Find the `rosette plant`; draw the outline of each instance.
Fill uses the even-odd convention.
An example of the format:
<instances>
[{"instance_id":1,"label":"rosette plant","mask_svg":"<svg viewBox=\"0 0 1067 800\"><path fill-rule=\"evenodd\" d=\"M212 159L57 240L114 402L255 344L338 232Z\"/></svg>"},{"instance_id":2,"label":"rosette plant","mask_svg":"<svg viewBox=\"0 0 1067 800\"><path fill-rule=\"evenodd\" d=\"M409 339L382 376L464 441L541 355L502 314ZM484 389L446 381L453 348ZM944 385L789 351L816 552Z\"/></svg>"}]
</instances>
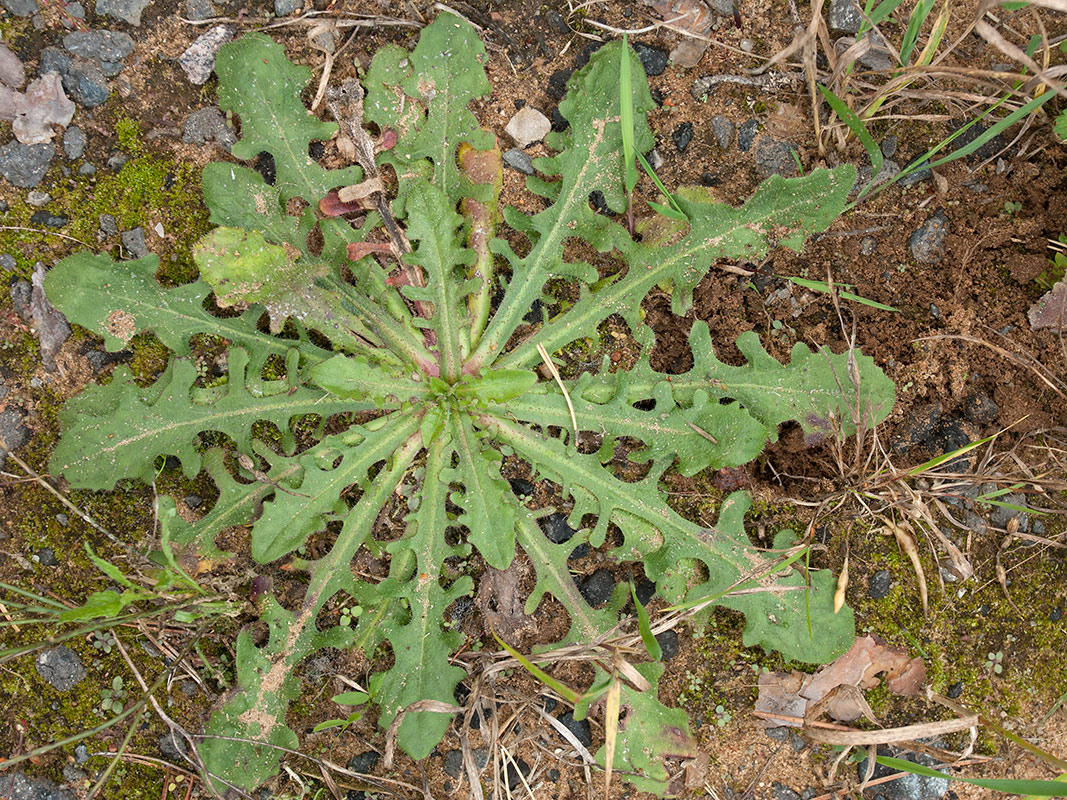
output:
<instances>
[{"instance_id":1,"label":"rosette plant","mask_svg":"<svg viewBox=\"0 0 1067 800\"><path fill-rule=\"evenodd\" d=\"M217 703L207 727L199 752L208 770L226 782L251 788L277 772L281 749L299 746L285 713L300 691L299 662L321 648L382 648L392 663L372 680L382 727L418 700L450 701L465 670L451 659L464 637L444 623L449 606L475 589L471 575L447 579L442 566L455 555L499 571L526 557L537 574L526 612L552 597L570 618L562 643L585 641L613 628L628 595L621 587L603 607L591 608L576 586L566 559L580 542L641 567L665 604L710 598L745 615L744 643L779 650L789 659L823 662L846 650L853 636L851 611L832 611L833 579L828 572L785 568L750 544L742 525L749 500L741 493L727 498L714 528L685 519L668 506L660 482L669 469L686 475L749 463L790 419L813 439L877 423L893 405L893 386L868 357L796 345L787 364L768 355L753 332L737 339L745 363L730 365L717 360L706 324L692 326L693 365L685 374L664 375L650 365L651 332L642 319L642 301L653 288L668 290L676 313L688 312L694 288L717 258L758 259L773 246L796 248L840 215L856 173L851 166L768 180L738 209L691 190L673 198L686 219L653 226L636 242L622 218L595 212L591 192L617 213L627 209L618 73L621 57L643 77L637 56L617 42L601 48L572 78L559 111L571 124L545 139L554 156L537 160L526 187L541 198L537 214L499 207L501 151L468 106L489 92L484 45L468 23L445 13L423 30L413 51L390 45L377 53L361 85L353 80L326 95L335 123L310 115L300 98L311 72L286 60L282 47L255 33L223 47L217 61L220 105L240 121L236 161L272 157L274 180L238 162L210 163L202 177L213 229L195 248L199 280L167 289L156 280L157 257L115 263L106 255L75 254L52 269L45 286L56 307L117 350L148 330L173 352L167 370L147 388L123 369L69 401L51 468L76 486L108 491L124 478L149 482L169 455L190 478L206 471L218 488L217 500L195 523L178 517L173 500L160 499L160 520L168 541L216 558L221 531L246 530L253 561L306 574L302 598L285 605L269 593L257 603L265 637L245 628L236 640L237 686ZM643 352L632 368L562 377L546 364L576 341L594 338L612 314L626 322ZM508 459L554 485L578 534L565 544L552 543L500 473ZM635 722L619 735L615 765L664 790L662 756L630 737L655 735ZM398 745L416 759L427 756L451 723L452 715L423 710L407 714L398 728ZM654 689L662 664L640 665L652 690L622 689L633 719L685 730L684 714L660 706ZM644 154L654 143L645 115L653 107L646 81L633 80L631 101L633 146ZM365 547L388 560L388 575L374 580L352 570L353 558ZM329 170L309 156L309 145L333 140L349 166ZM211 380L198 357L208 352L225 354L225 375ZM403 535L382 536L383 508L404 516ZM354 625L336 623L341 603L364 608ZM595 265L570 256L581 241L601 254ZM622 462L644 464L641 478L619 477ZM565 282L573 291L565 305L548 288ZM765 590L727 593L748 578ZM539 300L548 311L526 321Z\"/></svg>"}]
</instances>

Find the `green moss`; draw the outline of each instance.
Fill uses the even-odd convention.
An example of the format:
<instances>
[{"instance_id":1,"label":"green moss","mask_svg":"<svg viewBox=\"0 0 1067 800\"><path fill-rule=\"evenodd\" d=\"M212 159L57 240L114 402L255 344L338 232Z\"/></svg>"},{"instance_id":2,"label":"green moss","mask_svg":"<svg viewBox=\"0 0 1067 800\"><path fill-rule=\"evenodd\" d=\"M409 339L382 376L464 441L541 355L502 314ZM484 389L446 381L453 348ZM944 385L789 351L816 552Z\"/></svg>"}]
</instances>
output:
<instances>
[{"instance_id":1,"label":"green moss","mask_svg":"<svg viewBox=\"0 0 1067 800\"><path fill-rule=\"evenodd\" d=\"M138 156L145 152L140 123L121 114L115 121L115 132L120 148L133 156Z\"/></svg>"}]
</instances>

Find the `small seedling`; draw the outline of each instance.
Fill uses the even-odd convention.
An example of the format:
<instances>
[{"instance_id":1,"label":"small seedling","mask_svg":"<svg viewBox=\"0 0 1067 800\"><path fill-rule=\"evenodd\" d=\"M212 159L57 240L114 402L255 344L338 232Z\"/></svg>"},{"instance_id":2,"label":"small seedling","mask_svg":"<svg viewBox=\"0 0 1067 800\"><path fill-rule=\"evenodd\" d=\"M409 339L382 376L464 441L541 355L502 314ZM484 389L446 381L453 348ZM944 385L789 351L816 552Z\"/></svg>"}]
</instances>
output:
<instances>
[{"instance_id":1,"label":"small seedling","mask_svg":"<svg viewBox=\"0 0 1067 800\"><path fill-rule=\"evenodd\" d=\"M116 715L122 712L127 694L123 687L123 679L117 676L112 679L110 687L101 690L100 695L101 700L100 711L105 715Z\"/></svg>"},{"instance_id":2,"label":"small seedling","mask_svg":"<svg viewBox=\"0 0 1067 800\"><path fill-rule=\"evenodd\" d=\"M1003 651L994 652L988 652L985 668L1000 676L1003 671L1003 666L1002 664L1004 656Z\"/></svg>"}]
</instances>

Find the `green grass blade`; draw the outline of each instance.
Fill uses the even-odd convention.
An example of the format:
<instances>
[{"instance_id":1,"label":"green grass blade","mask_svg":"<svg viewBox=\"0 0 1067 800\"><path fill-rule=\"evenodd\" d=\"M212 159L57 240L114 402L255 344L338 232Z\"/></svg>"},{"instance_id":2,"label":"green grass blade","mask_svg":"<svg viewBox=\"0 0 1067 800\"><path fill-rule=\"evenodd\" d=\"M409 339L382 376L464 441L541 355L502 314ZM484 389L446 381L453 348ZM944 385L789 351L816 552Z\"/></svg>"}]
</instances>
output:
<instances>
[{"instance_id":1,"label":"green grass blade","mask_svg":"<svg viewBox=\"0 0 1067 800\"><path fill-rule=\"evenodd\" d=\"M634 133L634 120L630 52L626 35L624 34L620 58L619 82L620 90L620 119L624 161L625 163L624 184L627 194L632 193L637 181L637 172L634 160L635 156Z\"/></svg>"},{"instance_id":2,"label":"green grass blade","mask_svg":"<svg viewBox=\"0 0 1067 800\"><path fill-rule=\"evenodd\" d=\"M663 196L667 199L671 209L674 213L666 213L660 210L663 206L651 202L648 204L661 213L673 219L688 221L688 217L680 207L675 198L666 188L642 153L637 153L637 158L645 172L651 179Z\"/></svg>"},{"instance_id":3,"label":"green grass blade","mask_svg":"<svg viewBox=\"0 0 1067 800\"><path fill-rule=\"evenodd\" d=\"M873 170L872 179L880 173L883 163L883 155L879 146L867 129L863 121L839 98L831 91L819 84L818 89L831 108L848 127L864 147L871 161Z\"/></svg>"},{"instance_id":4,"label":"green grass blade","mask_svg":"<svg viewBox=\"0 0 1067 800\"><path fill-rule=\"evenodd\" d=\"M907 66L916 44L923 25L933 8L934 0L921 0L916 5L909 19L909 23L902 40L900 51L900 57L902 65Z\"/></svg>"},{"instance_id":5,"label":"green grass blade","mask_svg":"<svg viewBox=\"0 0 1067 800\"><path fill-rule=\"evenodd\" d=\"M498 635L494 632L494 637L500 646L505 650L536 678L547 686L555 691L572 705L578 703L582 695L556 679L537 666L509 645Z\"/></svg>"},{"instance_id":6,"label":"green grass blade","mask_svg":"<svg viewBox=\"0 0 1067 800\"><path fill-rule=\"evenodd\" d=\"M1067 797L1067 787L1061 781L998 779L976 779L959 777L945 773L902 759L880 756L875 760L882 766L922 776L940 778L957 781L1003 793L1037 795L1043 797Z\"/></svg>"},{"instance_id":7,"label":"green grass blade","mask_svg":"<svg viewBox=\"0 0 1067 800\"><path fill-rule=\"evenodd\" d=\"M841 298L854 301L877 309L893 312L899 311L899 309L865 298L848 291L843 291L839 290L838 293ZM783 276L797 285L815 291L827 294L832 293L829 285L825 282L790 276Z\"/></svg>"},{"instance_id":8,"label":"green grass blade","mask_svg":"<svg viewBox=\"0 0 1067 800\"><path fill-rule=\"evenodd\" d=\"M639 629L642 640L650 656L657 661L661 660L662 656L662 650L660 645L652 633L648 613L637 597L635 588L632 581L630 585L632 598L637 613Z\"/></svg>"}]
</instances>

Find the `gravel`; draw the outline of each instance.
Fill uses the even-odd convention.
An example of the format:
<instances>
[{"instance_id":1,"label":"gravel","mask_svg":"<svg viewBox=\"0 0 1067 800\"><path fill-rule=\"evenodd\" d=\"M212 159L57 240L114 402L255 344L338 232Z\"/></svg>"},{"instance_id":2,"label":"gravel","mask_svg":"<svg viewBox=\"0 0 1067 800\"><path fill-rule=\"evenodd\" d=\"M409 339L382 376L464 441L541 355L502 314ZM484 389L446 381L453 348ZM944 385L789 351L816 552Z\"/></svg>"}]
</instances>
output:
<instances>
[{"instance_id":1,"label":"gravel","mask_svg":"<svg viewBox=\"0 0 1067 800\"><path fill-rule=\"evenodd\" d=\"M61 645L38 652L35 661L36 671L52 686L59 691L67 691L71 689L84 679L87 672L78 655L68 647Z\"/></svg>"},{"instance_id":2,"label":"gravel","mask_svg":"<svg viewBox=\"0 0 1067 800\"><path fill-rule=\"evenodd\" d=\"M684 153L693 139L694 132L693 123L688 121L682 123L675 128L671 135L674 144L679 153Z\"/></svg>"},{"instance_id":3,"label":"gravel","mask_svg":"<svg viewBox=\"0 0 1067 800\"><path fill-rule=\"evenodd\" d=\"M737 134L737 129L733 122L727 117L721 114L719 114L712 118L711 123L712 131L718 145L724 149L728 149L733 143Z\"/></svg>"},{"instance_id":4,"label":"gravel","mask_svg":"<svg viewBox=\"0 0 1067 800\"><path fill-rule=\"evenodd\" d=\"M24 145L15 139L0 148L0 174L14 186L27 189L36 187L44 177L55 153L55 146L51 143Z\"/></svg>"},{"instance_id":5,"label":"gravel","mask_svg":"<svg viewBox=\"0 0 1067 800\"><path fill-rule=\"evenodd\" d=\"M927 264L939 264L945 255L945 240L949 227L949 221L943 210L938 210L912 234L909 240L909 248L914 259L920 263Z\"/></svg>"},{"instance_id":6,"label":"gravel","mask_svg":"<svg viewBox=\"0 0 1067 800\"><path fill-rule=\"evenodd\" d=\"M97 0L95 9L97 15L106 15L120 20L134 26L141 26L141 16L146 7L150 4L151 0Z\"/></svg>"},{"instance_id":7,"label":"gravel","mask_svg":"<svg viewBox=\"0 0 1067 800\"><path fill-rule=\"evenodd\" d=\"M748 152L751 148L754 142L759 126L758 119L752 118L743 122L737 132L737 143L738 149L742 152Z\"/></svg>"},{"instance_id":8,"label":"gravel","mask_svg":"<svg viewBox=\"0 0 1067 800\"><path fill-rule=\"evenodd\" d=\"M610 598L615 586L615 579L611 571L605 568L600 568L582 580L579 585L579 590L584 599L594 608L604 605Z\"/></svg>"},{"instance_id":9,"label":"gravel","mask_svg":"<svg viewBox=\"0 0 1067 800\"><path fill-rule=\"evenodd\" d=\"M133 51L134 43L132 38L124 33L108 30L91 30L89 31L76 31L66 35L63 39L63 47L74 55L93 59L102 62L120 62L124 59Z\"/></svg>"},{"instance_id":10,"label":"gravel","mask_svg":"<svg viewBox=\"0 0 1067 800\"><path fill-rule=\"evenodd\" d=\"M875 572L870 577L868 581L868 596L873 599L881 599L887 597L892 587L891 572L883 569Z\"/></svg>"},{"instance_id":11,"label":"gravel","mask_svg":"<svg viewBox=\"0 0 1067 800\"><path fill-rule=\"evenodd\" d=\"M143 228L139 227L121 233L121 240L123 245L133 258L142 258L150 254L146 244L145 235Z\"/></svg>"},{"instance_id":12,"label":"gravel","mask_svg":"<svg viewBox=\"0 0 1067 800\"><path fill-rule=\"evenodd\" d=\"M567 730L571 732L580 743L587 748L591 747L593 743L590 726L587 720L575 720L574 715L572 711L567 711L559 716L557 719Z\"/></svg>"},{"instance_id":13,"label":"gravel","mask_svg":"<svg viewBox=\"0 0 1067 800\"><path fill-rule=\"evenodd\" d=\"M526 175L533 175L535 171L532 162L532 158L522 150L518 148L513 148L506 151L503 155L503 163L515 170Z\"/></svg>"},{"instance_id":14,"label":"gravel","mask_svg":"<svg viewBox=\"0 0 1067 800\"><path fill-rule=\"evenodd\" d=\"M647 76L658 76L664 72L668 63L668 53L660 48L639 43L633 43L632 46L638 56Z\"/></svg>"}]
</instances>

